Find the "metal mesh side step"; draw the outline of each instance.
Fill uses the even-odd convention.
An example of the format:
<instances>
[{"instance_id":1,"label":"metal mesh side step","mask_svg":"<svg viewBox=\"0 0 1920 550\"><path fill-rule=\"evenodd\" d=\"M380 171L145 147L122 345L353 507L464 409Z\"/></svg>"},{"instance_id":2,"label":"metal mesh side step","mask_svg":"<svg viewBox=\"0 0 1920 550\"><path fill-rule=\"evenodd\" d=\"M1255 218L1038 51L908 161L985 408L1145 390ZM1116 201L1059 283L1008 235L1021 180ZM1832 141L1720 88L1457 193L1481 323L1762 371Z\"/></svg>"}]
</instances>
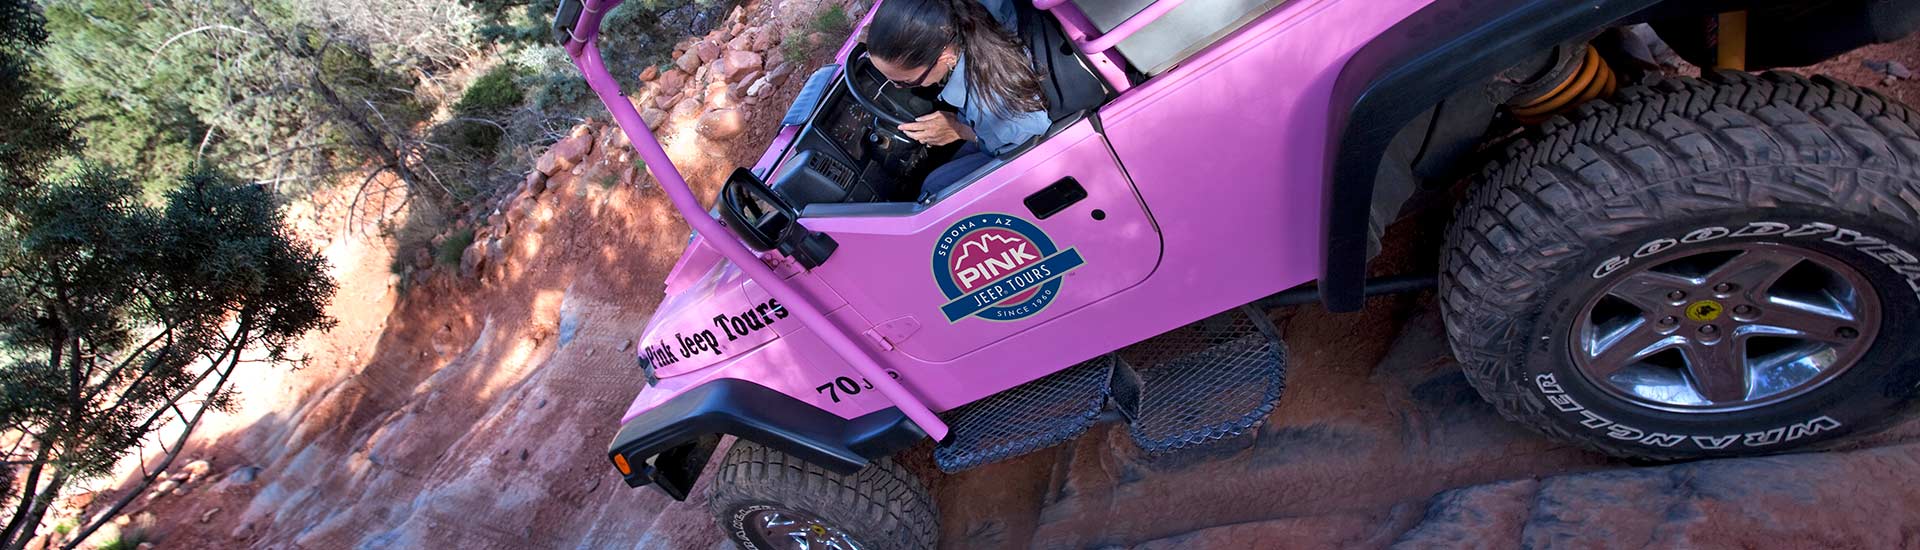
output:
<instances>
[{"instance_id":1,"label":"metal mesh side step","mask_svg":"<svg viewBox=\"0 0 1920 550\"><path fill-rule=\"evenodd\" d=\"M1244 306L1202 320L1117 351L1121 369L1132 368L1139 373L1138 403L1131 417L1130 433L1138 445L1150 453L1164 453L1234 437L1260 425L1274 409L1284 388L1285 348L1272 324L1262 312Z\"/></svg>"},{"instance_id":2,"label":"metal mesh side step","mask_svg":"<svg viewBox=\"0 0 1920 550\"><path fill-rule=\"evenodd\" d=\"M941 415L950 427L950 438L934 450L935 461L943 471L951 473L1045 449L1079 436L1095 424L1107 398L1107 388L1113 362L1112 355L1104 355Z\"/></svg>"}]
</instances>

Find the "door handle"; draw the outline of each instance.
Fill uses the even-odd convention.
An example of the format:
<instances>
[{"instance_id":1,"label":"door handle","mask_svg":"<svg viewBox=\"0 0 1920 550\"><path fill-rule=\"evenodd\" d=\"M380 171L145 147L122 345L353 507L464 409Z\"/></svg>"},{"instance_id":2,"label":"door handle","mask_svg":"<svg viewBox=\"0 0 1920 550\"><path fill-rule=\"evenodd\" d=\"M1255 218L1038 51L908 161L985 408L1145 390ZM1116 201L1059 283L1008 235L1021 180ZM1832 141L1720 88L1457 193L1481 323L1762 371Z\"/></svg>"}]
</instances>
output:
<instances>
[{"instance_id":1,"label":"door handle","mask_svg":"<svg viewBox=\"0 0 1920 550\"><path fill-rule=\"evenodd\" d=\"M1032 214L1039 219L1045 219L1062 211L1088 196L1086 191L1072 176L1061 179L1026 197L1023 202Z\"/></svg>"}]
</instances>

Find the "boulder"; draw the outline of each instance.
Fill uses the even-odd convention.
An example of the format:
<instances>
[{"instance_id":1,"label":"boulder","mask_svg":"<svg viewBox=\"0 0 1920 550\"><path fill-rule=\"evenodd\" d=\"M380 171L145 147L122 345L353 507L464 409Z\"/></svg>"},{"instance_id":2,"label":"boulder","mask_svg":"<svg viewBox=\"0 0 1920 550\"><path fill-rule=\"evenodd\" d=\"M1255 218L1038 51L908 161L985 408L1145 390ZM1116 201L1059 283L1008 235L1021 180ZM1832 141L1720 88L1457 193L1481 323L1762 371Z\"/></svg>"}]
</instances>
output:
<instances>
[{"instance_id":1,"label":"boulder","mask_svg":"<svg viewBox=\"0 0 1920 550\"><path fill-rule=\"evenodd\" d=\"M522 227L524 223L531 214L533 202L519 202L513 204L507 213L507 219L510 226L515 227ZM476 242L474 246L478 246L484 243Z\"/></svg>"},{"instance_id":2,"label":"boulder","mask_svg":"<svg viewBox=\"0 0 1920 550\"><path fill-rule=\"evenodd\" d=\"M702 63L709 63L720 57L723 53L721 44L717 42L709 40L703 40L695 44L693 51ZM694 69L685 69L690 72Z\"/></svg>"},{"instance_id":3,"label":"boulder","mask_svg":"<svg viewBox=\"0 0 1920 550\"><path fill-rule=\"evenodd\" d=\"M788 63L780 63L776 65L769 60L767 64L773 67L767 74L767 78L773 86L783 86L795 70L794 64Z\"/></svg>"},{"instance_id":4,"label":"boulder","mask_svg":"<svg viewBox=\"0 0 1920 550\"><path fill-rule=\"evenodd\" d=\"M724 82L714 82L709 85L705 91L705 105L708 110L734 107L734 97L730 92L729 86Z\"/></svg>"},{"instance_id":5,"label":"boulder","mask_svg":"<svg viewBox=\"0 0 1920 550\"><path fill-rule=\"evenodd\" d=\"M177 496L180 495L184 495L188 494L191 490L190 486L184 485L180 485L172 490L172 494Z\"/></svg>"},{"instance_id":6,"label":"boulder","mask_svg":"<svg viewBox=\"0 0 1920 550\"><path fill-rule=\"evenodd\" d=\"M684 72L692 72L699 68L701 64L705 62L695 51L688 51L675 59L675 67Z\"/></svg>"},{"instance_id":7,"label":"boulder","mask_svg":"<svg viewBox=\"0 0 1920 550\"><path fill-rule=\"evenodd\" d=\"M726 57L725 77L728 82L739 82L749 75L759 72L762 67L763 60L760 54L749 51L734 50L728 53Z\"/></svg>"},{"instance_id":8,"label":"boulder","mask_svg":"<svg viewBox=\"0 0 1920 550\"><path fill-rule=\"evenodd\" d=\"M735 24L744 24L746 21L746 15L743 6L735 6L729 13L727 20Z\"/></svg>"},{"instance_id":9,"label":"boulder","mask_svg":"<svg viewBox=\"0 0 1920 550\"><path fill-rule=\"evenodd\" d=\"M747 28L744 22L739 23L735 23L730 29L730 33L736 35L741 34L745 32Z\"/></svg>"},{"instance_id":10,"label":"boulder","mask_svg":"<svg viewBox=\"0 0 1920 550\"><path fill-rule=\"evenodd\" d=\"M578 135L569 137L558 142L548 151L555 159L555 166L557 170L567 170L578 164L586 156L591 153L592 143L591 136L583 135ZM547 172L550 176L553 172Z\"/></svg>"},{"instance_id":11,"label":"boulder","mask_svg":"<svg viewBox=\"0 0 1920 550\"><path fill-rule=\"evenodd\" d=\"M169 479L157 484L152 494L149 494L147 498L151 500L160 496L173 492L174 489L180 486L179 482Z\"/></svg>"},{"instance_id":12,"label":"boulder","mask_svg":"<svg viewBox=\"0 0 1920 550\"><path fill-rule=\"evenodd\" d=\"M535 170L540 173L547 175L551 175L560 169L555 152L551 148L535 160Z\"/></svg>"},{"instance_id":13,"label":"boulder","mask_svg":"<svg viewBox=\"0 0 1920 550\"><path fill-rule=\"evenodd\" d=\"M187 464L182 470L194 476L203 476L211 470L212 464L206 460L203 459L199 460L195 460Z\"/></svg>"},{"instance_id":14,"label":"boulder","mask_svg":"<svg viewBox=\"0 0 1920 550\"><path fill-rule=\"evenodd\" d=\"M663 95L656 97L654 103L657 108L668 109L680 102L683 98L684 94L676 93L671 95Z\"/></svg>"},{"instance_id":15,"label":"boulder","mask_svg":"<svg viewBox=\"0 0 1920 550\"><path fill-rule=\"evenodd\" d=\"M755 75L729 86L729 95L737 101L744 101L750 98L748 92L753 84L759 77Z\"/></svg>"},{"instance_id":16,"label":"boulder","mask_svg":"<svg viewBox=\"0 0 1920 550\"><path fill-rule=\"evenodd\" d=\"M751 31L740 33L727 43L728 49L738 51L750 50L752 48L754 32Z\"/></svg>"},{"instance_id":17,"label":"boulder","mask_svg":"<svg viewBox=\"0 0 1920 550\"><path fill-rule=\"evenodd\" d=\"M690 71L683 71L676 68L664 72L656 82L660 87L661 90L660 95L673 95L678 93L685 85Z\"/></svg>"},{"instance_id":18,"label":"boulder","mask_svg":"<svg viewBox=\"0 0 1920 550\"><path fill-rule=\"evenodd\" d=\"M503 228L503 233L508 223L504 212L497 208L493 213L488 216L487 220L488 228ZM539 173L537 171L533 173Z\"/></svg>"},{"instance_id":19,"label":"boulder","mask_svg":"<svg viewBox=\"0 0 1920 550\"><path fill-rule=\"evenodd\" d=\"M612 151L627 150L631 149L631 143L625 131L619 128L611 128L605 134L603 151Z\"/></svg>"},{"instance_id":20,"label":"boulder","mask_svg":"<svg viewBox=\"0 0 1920 550\"><path fill-rule=\"evenodd\" d=\"M501 239L494 238L486 240L487 260L494 265L503 265L505 259L506 259L504 247Z\"/></svg>"},{"instance_id":21,"label":"boulder","mask_svg":"<svg viewBox=\"0 0 1920 550\"><path fill-rule=\"evenodd\" d=\"M659 108L648 108L640 114L649 131L657 130L667 117L667 113Z\"/></svg>"},{"instance_id":22,"label":"boulder","mask_svg":"<svg viewBox=\"0 0 1920 550\"><path fill-rule=\"evenodd\" d=\"M537 171L528 172L525 183L525 188L528 195L536 197L547 189L548 176Z\"/></svg>"},{"instance_id":23,"label":"boulder","mask_svg":"<svg viewBox=\"0 0 1920 550\"><path fill-rule=\"evenodd\" d=\"M765 54L764 66L771 67L776 67L788 64L784 56L784 52L782 48L774 48L766 51Z\"/></svg>"},{"instance_id":24,"label":"boulder","mask_svg":"<svg viewBox=\"0 0 1920 550\"><path fill-rule=\"evenodd\" d=\"M660 75L660 70L658 66L652 66L650 65L640 73L639 77L642 82L651 82L657 79Z\"/></svg>"},{"instance_id":25,"label":"boulder","mask_svg":"<svg viewBox=\"0 0 1920 550\"><path fill-rule=\"evenodd\" d=\"M751 50L761 52L765 52L771 49L778 44L779 40L778 34L772 30L764 27L751 33L754 38L750 45Z\"/></svg>"},{"instance_id":26,"label":"boulder","mask_svg":"<svg viewBox=\"0 0 1920 550\"><path fill-rule=\"evenodd\" d=\"M701 102L696 98L689 97L682 100L673 106L669 114L669 119L678 119L682 120L696 116L701 112Z\"/></svg>"},{"instance_id":27,"label":"boulder","mask_svg":"<svg viewBox=\"0 0 1920 550\"><path fill-rule=\"evenodd\" d=\"M699 121L698 130L701 135L712 140L722 140L731 138L740 134L745 128L745 116L737 110L731 109L717 109L702 116Z\"/></svg>"},{"instance_id":28,"label":"boulder","mask_svg":"<svg viewBox=\"0 0 1920 550\"><path fill-rule=\"evenodd\" d=\"M749 87L746 94L748 97L755 98L763 96L774 87L768 77L761 77L753 82Z\"/></svg>"},{"instance_id":29,"label":"boulder","mask_svg":"<svg viewBox=\"0 0 1920 550\"><path fill-rule=\"evenodd\" d=\"M486 258L486 248L484 242L476 242L464 251L461 258L460 271L461 276L467 278L474 278L479 274L479 270L484 267Z\"/></svg>"}]
</instances>

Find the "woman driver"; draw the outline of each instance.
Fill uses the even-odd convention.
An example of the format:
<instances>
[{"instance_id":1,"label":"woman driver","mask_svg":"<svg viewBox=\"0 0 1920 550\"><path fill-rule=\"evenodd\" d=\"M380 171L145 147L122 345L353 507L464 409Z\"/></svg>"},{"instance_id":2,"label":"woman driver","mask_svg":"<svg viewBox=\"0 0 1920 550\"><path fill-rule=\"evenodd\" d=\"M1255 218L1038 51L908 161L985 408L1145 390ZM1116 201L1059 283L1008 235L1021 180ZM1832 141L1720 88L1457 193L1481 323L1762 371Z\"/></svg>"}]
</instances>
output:
<instances>
[{"instance_id":1,"label":"woman driver","mask_svg":"<svg viewBox=\"0 0 1920 550\"><path fill-rule=\"evenodd\" d=\"M929 173L920 195L928 199L989 161L1044 132L1050 124L1039 78L1021 44L1007 28L1013 24L1013 6L1004 0L884 0L867 30L868 54L874 66L896 85L910 88L945 83L938 100L958 109L958 113L937 111L898 127L908 136L932 147L960 141L966 142L950 161Z\"/></svg>"}]
</instances>

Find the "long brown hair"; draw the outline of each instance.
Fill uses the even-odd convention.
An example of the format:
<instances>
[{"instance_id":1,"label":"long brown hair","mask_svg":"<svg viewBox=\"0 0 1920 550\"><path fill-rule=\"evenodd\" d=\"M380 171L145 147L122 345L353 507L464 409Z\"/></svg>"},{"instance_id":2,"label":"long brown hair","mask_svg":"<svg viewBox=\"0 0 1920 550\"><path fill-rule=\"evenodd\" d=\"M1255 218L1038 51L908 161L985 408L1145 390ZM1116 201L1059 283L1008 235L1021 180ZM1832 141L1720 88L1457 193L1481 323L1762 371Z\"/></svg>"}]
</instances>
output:
<instances>
[{"instance_id":1,"label":"long brown hair","mask_svg":"<svg viewBox=\"0 0 1920 550\"><path fill-rule=\"evenodd\" d=\"M908 67L928 67L934 65L947 47L951 46L964 55L969 96L977 95L984 98L990 111L1001 117L1046 110L1039 77L1019 40L1009 32L976 0L884 0L868 29L868 50L871 55Z\"/></svg>"}]
</instances>

